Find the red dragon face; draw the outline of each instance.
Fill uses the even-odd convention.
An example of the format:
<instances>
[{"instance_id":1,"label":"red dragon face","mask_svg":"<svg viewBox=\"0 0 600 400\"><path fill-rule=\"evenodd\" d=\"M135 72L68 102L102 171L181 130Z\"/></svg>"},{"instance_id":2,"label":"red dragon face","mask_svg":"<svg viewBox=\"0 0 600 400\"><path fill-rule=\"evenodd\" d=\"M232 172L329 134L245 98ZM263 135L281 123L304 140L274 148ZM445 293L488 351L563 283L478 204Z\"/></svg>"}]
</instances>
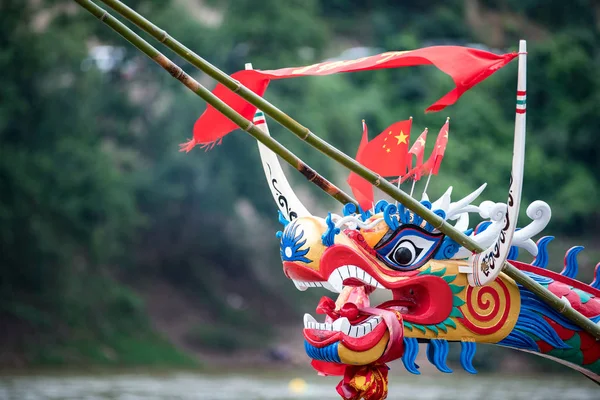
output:
<instances>
[{"instance_id":1,"label":"red dragon face","mask_svg":"<svg viewBox=\"0 0 600 400\"><path fill-rule=\"evenodd\" d=\"M328 220L312 216L298 218L287 225L281 236L281 254L284 272L301 291L311 287L322 287L339 294L336 300L323 296L315 312L324 316L321 322L307 313L304 318L305 347L308 355L317 361L315 365L331 364L362 365L393 360L403 356L405 338L461 340L468 323L460 319L466 315L458 308L464 304L468 285L465 277L459 273L460 260L449 260L443 255L448 253L443 234L437 233L426 224L399 224L394 229L378 214L365 221L363 229L347 229L341 232ZM389 300L377 305L370 304L370 295L375 291L387 291ZM499 341L503 333L498 332L478 341ZM506 295L517 289L501 284L506 290ZM496 316L491 316L490 322L498 323ZM501 331L510 332L509 323Z\"/></svg>"}]
</instances>

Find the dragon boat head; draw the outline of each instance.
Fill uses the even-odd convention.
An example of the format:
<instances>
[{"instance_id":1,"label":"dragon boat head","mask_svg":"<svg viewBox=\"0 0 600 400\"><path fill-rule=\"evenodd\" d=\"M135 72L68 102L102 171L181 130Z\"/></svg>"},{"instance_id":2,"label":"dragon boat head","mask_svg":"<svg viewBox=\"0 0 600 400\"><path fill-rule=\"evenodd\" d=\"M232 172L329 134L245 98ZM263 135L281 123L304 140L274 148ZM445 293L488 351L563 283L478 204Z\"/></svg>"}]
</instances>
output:
<instances>
[{"instance_id":1,"label":"dragon boat head","mask_svg":"<svg viewBox=\"0 0 600 400\"><path fill-rule=\"evenodd\" d=\"M451 372L444 362L448 353L448 341L462 341L464 355L461 360L466 371L474 372L471 362L474 352L474 342L497 343L507 336L517 321L520 306L518 286L505 275L488 285L480 287L470 286L467 275L469 251L406 208L381 199L372 211L363 212L351 204L345 205L342 216L330 214L325 218L307 215L289 221L279 213L284 230L278 233L284 273L299 290L322 287L337 294L337 299L323 297L316 308L316 316L304 314L305 351L313 360L313 366L322 373L334 373L344 366L378 364L401 358L409 372L418 373L415 362L419 342L429 342L428 359L444 372ZM451 188L436 202L421 200L422 204L447 221L456 221L454 225L486 247L496 240L503 225L507 204L485 201L478 207L470 204L484 189L485 185L458 202L450 202ZM536 201L527 211L535 219L528 227L515 233L512 245L523 247L536 254L537 247L529 237L539 232L548 222L550 211L546 203ZM468 229L469 212L476 212L488 219L474 229ZM372 304L371 298L386 298L379 304Z\"/></svg>"}]
</instances>

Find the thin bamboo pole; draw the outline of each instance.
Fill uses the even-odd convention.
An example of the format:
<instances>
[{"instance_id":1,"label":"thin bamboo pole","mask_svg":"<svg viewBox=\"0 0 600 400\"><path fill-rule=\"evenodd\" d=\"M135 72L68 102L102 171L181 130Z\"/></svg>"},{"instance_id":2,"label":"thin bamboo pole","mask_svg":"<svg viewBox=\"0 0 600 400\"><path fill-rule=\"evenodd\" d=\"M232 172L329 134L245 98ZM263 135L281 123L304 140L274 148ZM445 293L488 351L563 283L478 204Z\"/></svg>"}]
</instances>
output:
<instances>
[{"instance_id":1,"label":"thin bamboo pole","mask_svg":"<svg viewBox=\"0 0 600 400\"><path fill-rule=\"evenodd\" d=\"M187 87L240 127L282 158L309 180L335 199L343 204L352 203L358 207L358 203L347 194L320 175L290 151L247 119L238 113L187 74L178 66L161 53L155 48L99 6L89 0L74 0L87 10L130 42Z\"/></svg>"},{"instance_id":2,"label":"thin bamboo pole","mask_svg":"<svg viewBox=\"0 0 600 400\"><path fill-rule=\"evenodd\" d=\"M308 129L290 117L273 105L236 81L171 37L164 31L118 0L101 0L107 5L167 46L176 53L201 70L222 84L242 97L289 130L301 139L363 178L420 216L426 221L461 245L474 252L479 253L486 251L478 243L471 239L425 207L419 202L374 172L364 167L353 159L315 135ZM600 327L518 269L507 262L503 266L503 272L520 284L537 295L550 306L600 341ZM132 44L136 45L136 41L144 39L139 38L133 38ZM90 1L74 0L80 3L87 3ZM280 149L271 149L278 154ZM205 93L203 97L209 98Z\"/></svg>"}]
</instances>

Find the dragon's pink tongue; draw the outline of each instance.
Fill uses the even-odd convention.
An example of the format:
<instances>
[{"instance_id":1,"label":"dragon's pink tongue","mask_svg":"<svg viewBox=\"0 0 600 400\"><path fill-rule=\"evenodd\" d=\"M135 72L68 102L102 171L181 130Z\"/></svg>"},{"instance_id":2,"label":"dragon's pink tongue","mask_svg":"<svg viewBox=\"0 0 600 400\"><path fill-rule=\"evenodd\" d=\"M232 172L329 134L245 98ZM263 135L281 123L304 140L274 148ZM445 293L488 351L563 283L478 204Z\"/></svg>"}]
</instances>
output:
<instances>
[{"instance_id":1,"label":"dragon's pink tongue","mask_svg":"<svg viewBox=\"0 0 600 400\"><path fill-rule=\"evenodd\" d=\"M335 303L336 305L336 311L338 311L342 308L344 304L348 303L352 303L356 305L359 309L365 307L369 307L370 303L368 295L366 294L364 286L357 287L347 286L342 290Z\"/></svg>"},{"instance_id":2,"label":"dragon's pink tongue","mask_svg":"<svg viewBox=\"0 0 600 400\"><path fill-rule=\"evenodd\" d=\"M401 323L399 320L399 316L396 312L388 310L371 307L368 295L366 294L364 286L355 287L345 286L335 302L336 307L336 311L340 311L345 304L352 303L357 307L360 312L372 315L381 316L387 326L390 336L389 344L383 356L385 356L392 347L394 343L398 343L402 339L403 333L403 328Z\"/></svg>"}]
</instances>

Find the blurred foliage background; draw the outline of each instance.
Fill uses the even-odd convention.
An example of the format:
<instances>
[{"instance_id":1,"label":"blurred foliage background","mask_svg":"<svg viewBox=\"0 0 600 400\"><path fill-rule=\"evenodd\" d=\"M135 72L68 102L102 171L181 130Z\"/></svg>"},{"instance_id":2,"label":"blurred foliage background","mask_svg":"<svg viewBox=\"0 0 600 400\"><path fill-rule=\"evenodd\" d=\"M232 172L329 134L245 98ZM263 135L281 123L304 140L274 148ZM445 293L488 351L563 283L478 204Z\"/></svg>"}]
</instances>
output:
<instances>
[{"instance_id":1,"label":"blurred foliage background","mask_svg":"<svg viewBox=\"0 0 600 400\"><path fill-rule=\"evenodd\" d=\"M275 234L279 227L253 139L239 130L210 152L178 153L178 144L191 137L192 126L206 105L125 41L68 0L0 1L0 320L0 365L71 364L81 363L197 365L196 351L228 352L267 345L283 326L296 326L301 311L311 310L321 293L298 293L282 274ZM258 70L304 65L338 57L355 58L388 50L402 50L440 44L468 45L496 52L515 51L519 39L528 39L528 130L523 215L529 202L540 198L552 205L553 219L547 233L562 239L553 244L553 269L562 269L562 254L572 242L589 245L581 257L581 277L589 281L600 254L593 244L598 239L600 180L600 142L595 138L600 122L600 4L591 0L552 2L537 0L354 1L332 0L127 0L130 5L224 71L234 73L250 61ZM448 115L451 119L450 139L441 173L430 184L429 196L439 195L452 183L455 196L465 195L486 181L489 185L481 199L505 201L512 154L516 61L463 96L457 104L440 113L424 114L424 109L453 86L449 78L431 66L279 81L270 86L266 98L346 153L354 156L361 134L361 119L365 119L373 136L395 121L414 116L413 141L426 125L435 136ZM316 169L346 189L347 172L270 121L271 133ZM292 172L290 176L307 204L321 213L340 207ZM166 49L164 53L209 87L215 84Z\"/></svg>"}]
</instances>

